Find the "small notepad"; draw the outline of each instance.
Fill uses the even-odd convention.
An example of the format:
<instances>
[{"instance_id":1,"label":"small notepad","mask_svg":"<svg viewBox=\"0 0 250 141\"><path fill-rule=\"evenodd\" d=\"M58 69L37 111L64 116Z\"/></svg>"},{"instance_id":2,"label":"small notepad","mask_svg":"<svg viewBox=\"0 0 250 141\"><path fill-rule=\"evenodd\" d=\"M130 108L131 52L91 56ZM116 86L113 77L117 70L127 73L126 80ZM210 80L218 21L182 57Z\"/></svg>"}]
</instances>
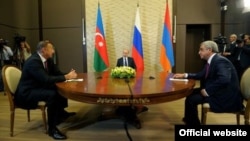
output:
<instances>
[{"instance_id":1,"label":"small notepad","mask_svg":"<svg viewBox=\"0 0 250 141\"><path fill-rule=\"evenodd\" d=\"M188 81L188 79L180 79L170 78L171 81Z\"/></svg>"},{"instance_id":2,"label":"small notepad","mask_svg":"<svg viewBox=\"0 0 250 141\"><path fill-rule=\"evenodd\" d=\"M67 82L80 82L84 80L81 78L79 79L71 79L65 81Z\"/></svg>"}]
</instances>

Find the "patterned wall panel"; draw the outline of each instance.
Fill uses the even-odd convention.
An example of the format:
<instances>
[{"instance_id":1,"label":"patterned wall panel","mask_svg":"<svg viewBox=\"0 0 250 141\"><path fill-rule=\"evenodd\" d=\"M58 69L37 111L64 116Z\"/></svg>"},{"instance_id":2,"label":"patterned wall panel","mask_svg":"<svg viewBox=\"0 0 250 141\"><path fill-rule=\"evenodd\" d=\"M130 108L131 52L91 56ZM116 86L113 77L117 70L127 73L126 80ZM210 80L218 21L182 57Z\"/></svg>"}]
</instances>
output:
<instances>
[{"instance_id":1,"label":"patterned wall panel","mask_svg":"<svg viewBox=\"0 0 250 141\"><path fill-rule=\"evenodd\" d=\"M98 3L99 1L102 14L103 23L104 29L107 45L110 68L115 67L117 59L122 56L122 51L125 47L132 51L133 31L137 4L138 2L140 9L141 33L142 33L143 49L145 70L161 70L161 66L159 64L159 56L162 37L162 30L165 12L166 0L102 0L85 0L86 4L86 35L88 67L88 72L94 71L93 65L94 45L94 37L96 25L96 18ZM170 13L171 11L172 0L168 0L169 3Z\"/></svg>"}]
</instances>

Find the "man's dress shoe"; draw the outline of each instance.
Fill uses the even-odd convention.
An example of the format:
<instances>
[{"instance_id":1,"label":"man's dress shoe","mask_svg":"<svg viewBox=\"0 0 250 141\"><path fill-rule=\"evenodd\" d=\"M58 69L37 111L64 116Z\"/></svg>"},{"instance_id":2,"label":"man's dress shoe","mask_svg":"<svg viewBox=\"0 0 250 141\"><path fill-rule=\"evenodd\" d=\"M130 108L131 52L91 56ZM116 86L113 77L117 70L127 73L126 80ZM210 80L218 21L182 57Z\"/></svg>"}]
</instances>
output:
<instances>
[{"instance_id":1,"label":"man's dress shoe","mask_svg":"<svg viewBox=\"0 0 250 141\"><path fill-rule=\"evenodd\" d=\"M141 129L142 125L141 127L141 122L137 117L131 121L131 124L137 128L137 129Z\"/></svg>"},{"instance_id":2,"label":"man's dress shoe","mask_svg":"<svg viewBox=\"0 0 250 141\"><path fill-rule=\"evenodd\" d=\"M186 120L184 116L182 119L182 120L186 125Z\"/></svg>"},{"instance_id":3,"label":"man's dress shoe","mask_svg":"<svg viewBox=\"0 0 250 141\"><path fill-rule=\"evenodd\" d=\"M189 121L184 117L183 116L182 121L186 124L184 125L193 126L200 126L202 124L198 121L196 122L192 120L193 121Z\"/></svg>"},{"instance_id":4,"label":"man's dress shoe","mask_svg":"<svg viewBox=\"0 0 250 141\"><path fill-rule=\"evenodd\" d=\"M53 129L49 130L49 136L50 136L57 140L63 140L68 138L56 128Z\"/></svg>"}]
</instances>

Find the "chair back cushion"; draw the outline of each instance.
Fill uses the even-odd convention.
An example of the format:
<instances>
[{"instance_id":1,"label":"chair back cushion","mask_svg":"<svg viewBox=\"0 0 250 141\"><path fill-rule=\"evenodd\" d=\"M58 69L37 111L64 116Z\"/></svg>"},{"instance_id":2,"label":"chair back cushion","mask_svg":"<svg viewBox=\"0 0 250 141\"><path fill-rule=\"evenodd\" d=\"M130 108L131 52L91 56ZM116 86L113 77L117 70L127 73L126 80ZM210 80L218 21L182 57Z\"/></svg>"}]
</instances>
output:
<instances>
[{"instance_id":1,"label":"chair back cushion","mask_svg":"<svg viewBox=\"0 0 250 141\"><path fill-rule=\"evenodd\" d=\"M240 86L241 88L241 92L243 96L245 99L249 99L250 97L250 67L246 69L243 74L241 78Z\"/></svg>"},{"instance_id":2,"label":"chair back cushion","mask_svg":"<svg viewBox=\"0 0 250 141\"><path fill-rule=\"evenodd\" d=\"M7 86L9 90L12 94L14 94L16 90L21 77L21 70L18 68L14 66L9 66L3 71L5 71L4 73L6 80Z\"/></svg>"}]
</instances>

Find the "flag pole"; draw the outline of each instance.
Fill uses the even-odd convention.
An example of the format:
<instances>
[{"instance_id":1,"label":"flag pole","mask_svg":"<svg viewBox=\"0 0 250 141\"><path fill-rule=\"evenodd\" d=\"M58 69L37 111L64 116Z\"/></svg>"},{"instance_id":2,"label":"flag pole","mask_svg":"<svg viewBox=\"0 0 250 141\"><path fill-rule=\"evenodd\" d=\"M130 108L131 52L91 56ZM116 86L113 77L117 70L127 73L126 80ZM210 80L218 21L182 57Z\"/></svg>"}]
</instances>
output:
<instances>
[{"instance_id":1,"label":"flag pole","mask_svg":"<svg viewBox=\"0 0 250 141\"><path fill-rule=\"evenodd\" d=\"M94 69L98 72L104 71L105 70L109 67L109 63L107 51L107 47L105 37L103 25L102 18L102 16L99 2L98 2L97 19L96 25L95 42L94 60Z\"/></svg>"}]
</instances>

